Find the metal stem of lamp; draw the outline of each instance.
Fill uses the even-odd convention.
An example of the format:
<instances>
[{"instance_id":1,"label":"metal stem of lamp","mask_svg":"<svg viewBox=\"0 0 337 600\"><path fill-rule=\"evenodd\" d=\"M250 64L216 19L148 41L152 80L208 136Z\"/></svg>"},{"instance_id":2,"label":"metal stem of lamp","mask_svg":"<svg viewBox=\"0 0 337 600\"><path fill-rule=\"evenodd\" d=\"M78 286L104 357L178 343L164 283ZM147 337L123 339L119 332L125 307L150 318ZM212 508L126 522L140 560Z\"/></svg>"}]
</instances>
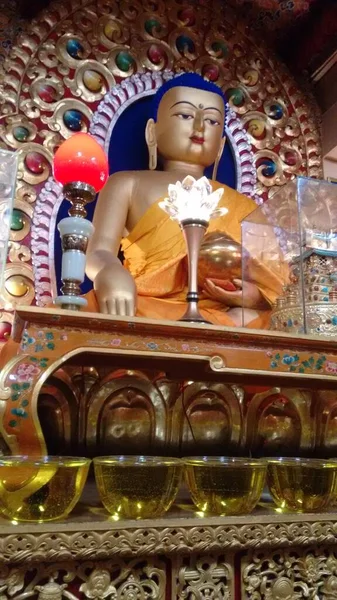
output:
<instances>
[{"instance_id":1,"label":"metal stem of lamp","mask_svg":"<svg viewBox=\"0 0 337 600\"><path fill-rule=\"evenodd\" d=\"M187 309L180 321L200 323L209 323L202 316L199 311L198 306L199 295L198 292L198 267L199 255L201 243L209 224L206 220L186 219L180 222L187 248L188 264L188 292L186 298L188 305Z\"/></svg>"},{"instance_id":2,"label":"metal stem of lamp","mask_svg":"<svg viewBox=\"0 0 337 600\"><path fill-rule=\"evenodd\" d=\"M69 217L62 219L58 225L62 243L62 272L61 276L63 284L61 291L63 294L55 299L54 303L64 309L75 310L79 310L87 305L86 299L81 296L81 285L84 281L85 273L86 252L89 240L94 230L92 223L86 219L87 212L84 206L95 199L96 193L95 188L88 184L80 182L74 182L64 185L63 189L63 193L66 199L71 203L71 207L68 211Z\"/></svg>"}]
</instances>

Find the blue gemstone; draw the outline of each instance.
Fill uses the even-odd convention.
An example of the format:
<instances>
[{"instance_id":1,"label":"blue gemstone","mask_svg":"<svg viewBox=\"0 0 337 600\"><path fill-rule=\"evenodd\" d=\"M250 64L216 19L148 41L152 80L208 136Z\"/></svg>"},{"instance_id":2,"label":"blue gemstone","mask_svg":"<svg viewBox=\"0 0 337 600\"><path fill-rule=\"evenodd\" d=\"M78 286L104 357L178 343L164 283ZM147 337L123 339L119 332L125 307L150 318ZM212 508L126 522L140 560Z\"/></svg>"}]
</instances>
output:
<instances>
[{"instance_id":1,"label":"blue gemstone","mask_svg":"<svg viewBox=\"0 0 337 600\"><path fill-rule=\"evenodd\" d=\"M275 120L278 120L282 119L283 115L283 109L281 105L277 104L273 104L270 106L269 113L269 117Z\"/></svg>"},{"instance_id":2,"label":"blue gemstone","mask_svg":"<svg viewBox=\"0 0 337 600\"><path fill-rule=\"evenodd\" d=\"M176 42L176 46L179 52L182 53L187 50L189 53L193 53L195 50L195 46L192 40L192 39L187 36L183 35L182 35L177 38Z\"/></svg>"},{"instance_id":3,"label":"blue gemstone","mask_svg":"<svg viewBox=\"0 0 337 600\"><path fill-rule=\"evenodd\" d=\"M83 57L84 49L82 45L78 40L74 39L69 39L67 42L66 47L67 53L73 58L77 60L81 59Z\"/></svg>"},{"instance_id":4,"label":"blue gemstone","mask_svg":"<svg viewBox=\"0 0 337 600\"><path fill-rule=\"evenodd\" d=\"M327 287L323 287L322 290L323 293L328 293L328 288Z\"/></svg>"},{"instance_id":5,"label":"blue gemstone","mask_svg":"<svg viewBox=\"0 0 337 600\"><path fill-rule=\"evenodd\" d=\"M271 160L266 159L266 160L263 161L264 167L262 170L263 175L266 177L271 177L274 175L275 175L277 168L275 163Z\"/></svg>"},{"instance_id":6,"label":"blue gemstone","mask_svg":"<svg viewBox=\"0 0 337 600\"><path fill-rule=\"evenodd\" d=\"M332 319L332 324L336 326L337 324L337 316L334 316Z\"/></svg>"},{"instance_id":7,"label":"blue gemstone","mask_svg":"<svg viewBox=\"0 0 337 600\"><path fill-rule=\"evenodd\" d=\"M77 132L81 131L82 130L83 120L83 115L80 111L73 109L65 111L65 112L63 116L63 120L66 127L72 131Z\"/></svg>"}]
</instances>

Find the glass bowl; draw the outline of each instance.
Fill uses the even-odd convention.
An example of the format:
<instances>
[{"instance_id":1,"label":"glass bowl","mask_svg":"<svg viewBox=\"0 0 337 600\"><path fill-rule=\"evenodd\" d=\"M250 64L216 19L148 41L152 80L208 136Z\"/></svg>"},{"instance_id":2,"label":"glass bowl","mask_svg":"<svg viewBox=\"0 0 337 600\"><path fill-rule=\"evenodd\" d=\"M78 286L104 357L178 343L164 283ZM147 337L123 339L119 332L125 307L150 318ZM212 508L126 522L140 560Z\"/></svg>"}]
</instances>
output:
<instances>
[{"instance_id":1,"label":"glass bowl","mask_svg":"<svg viewBox=\"0 0 337 600\"><path fill-rule=\"evenodd\" d=\"M177 494L181 478L183 465L180 459L159 457L137 456L112 456L95 458L94 463L96 481L101 500L106 509L114 518L141 519L158 517L164 514L171 506Z\"/></svg>"},{"instance_id":2,"label":"glass bowl","mask_svg":"<svg viewBox=\"0 0 337 600\"><path fill-rule=\"evenodd\" d=\"M337 481L337 462L328 460L293 458L274 458L268 460L267 483L272 497L275 503L281 511L304 512L310 512L322 510L328 507L332 503Z\"/></svg>"},{"instance_id":3,"label":"glass bowl","mask_svg":"<svg viewBox=\"0 0 337 600\"><path fill-rule=\"evenodd\" d=\"M90 459L73 457L54 457L48 456L40 457L18 456L0 457L0 510L3 515L13 521L44 522L64 518L69 514L79 500L86 481L90 463Z\"/></svg>"},{"instance_id":4,"label":"glass bowl","mask_svg":"<svg viewBox=\"0 0 337 600\"><path fill-rule=\"evenodd\" d=\"M194 503L201 512L211 515L233 515L248 514L253 510L260 498L264 486L267 464L263 461L246 458L206 457L190 457L184 458L186 480Z\"/></svg>"}]
</instances>

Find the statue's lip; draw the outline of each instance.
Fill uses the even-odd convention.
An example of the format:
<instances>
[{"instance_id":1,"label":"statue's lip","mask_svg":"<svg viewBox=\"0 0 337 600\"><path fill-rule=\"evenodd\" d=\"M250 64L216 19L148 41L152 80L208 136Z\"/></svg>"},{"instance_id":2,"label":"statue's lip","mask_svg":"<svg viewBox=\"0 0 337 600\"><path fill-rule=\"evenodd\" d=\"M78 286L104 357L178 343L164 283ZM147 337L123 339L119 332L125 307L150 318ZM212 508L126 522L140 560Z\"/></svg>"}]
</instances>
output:
<instances>
[{"instance_id":1,"label":"statue's lip","mask_svg":"<svg viewBox=\"0 0 337 600\"><path fill-rule=\"evenodd\" d=\"M190 140L194 143L200 144L201 145L203 144L205 140L204 137L201 137L193 135L193 136L190 137Z\"/></svg>"}]
</instances>

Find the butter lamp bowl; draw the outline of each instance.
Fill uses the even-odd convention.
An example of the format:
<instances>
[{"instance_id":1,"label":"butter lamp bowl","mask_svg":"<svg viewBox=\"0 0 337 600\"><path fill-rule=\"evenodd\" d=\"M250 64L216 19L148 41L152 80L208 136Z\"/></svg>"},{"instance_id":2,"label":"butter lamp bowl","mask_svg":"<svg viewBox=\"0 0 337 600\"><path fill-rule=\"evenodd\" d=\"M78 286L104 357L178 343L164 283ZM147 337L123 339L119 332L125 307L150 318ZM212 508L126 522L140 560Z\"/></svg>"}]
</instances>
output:
<instances>
[{"instance_id":1,"label":"butter lamp bowl","mask_svg":"<svg viewBox=\"0 0 337 600\"><path fill-rule=\"evenodd\" d=\"M272 497L280 512L293 512L300 513L321 511L329 507L333 502L336 496L337 472L337 462L332 460L309 459L297 458L285 458L281 457L268 459L267 483Z\"/></svg>"},{"instance_id":2,"label":"butter lamp bowl","mask_svg":"<svg viewBox=\"0 0 337 600\"><path fill-rule=\"evenodd\" d=\"M183 459L186 479L192 499L199 511L206 515L238 515L251 513L260 499L264 487L267 465L263 460L245 458L225 457L188 457Z\"/></svg>"},{"instance_id":3,"label":"butter lamp bowl","mask_svg":"<svg viewBox=\"0 0 337 600\"><path fill-rule=\"evenodd\" d=\"M95 477L100 497L105 508L115 520L124 519L144 519L160 517L170 508L176 497L180 483L183 468L183 464L179 459L173 458L141 456L110 456L94 458Z\"/></svg>"},{"instance_id":4,"label":"butter lamp bowl","mask_svg":"<svg viewBox=\"0 0 337 600\"><path fill-rule=\"evenodd\" d=\"M41 523L65 518L72 510L80 499L87 477L91 460L84 458L42 456L44 457L12 456L0 458L0 510L2 515L14 522L18 521L35 522Z\"/></svg>"}]
</instances>

